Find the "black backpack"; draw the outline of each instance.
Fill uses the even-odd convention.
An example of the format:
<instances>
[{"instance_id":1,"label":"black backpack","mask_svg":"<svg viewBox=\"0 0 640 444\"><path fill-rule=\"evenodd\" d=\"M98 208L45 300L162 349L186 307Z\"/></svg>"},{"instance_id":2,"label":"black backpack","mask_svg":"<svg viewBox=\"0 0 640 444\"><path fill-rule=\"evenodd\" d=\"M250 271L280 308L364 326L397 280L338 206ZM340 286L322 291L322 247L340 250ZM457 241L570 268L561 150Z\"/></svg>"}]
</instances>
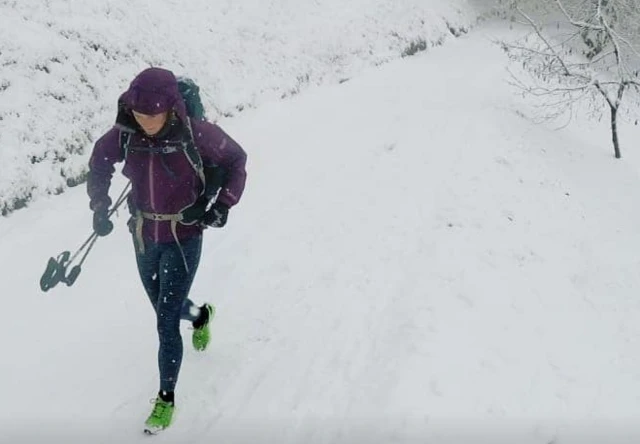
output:
<instances>
[{"instance_id":1,"label":"black backpack","mask_svg":"<svg viewBox=\"0 0 640 444\"><path fill-rule=\"evenodd\" d=\"M206 120L205 112L200 95L200 88L193 80L187 77L177 77L178 84L178 88L183 99L187 110L187 115L192 118L198 120Z\"/></svg>"}]
</instances>

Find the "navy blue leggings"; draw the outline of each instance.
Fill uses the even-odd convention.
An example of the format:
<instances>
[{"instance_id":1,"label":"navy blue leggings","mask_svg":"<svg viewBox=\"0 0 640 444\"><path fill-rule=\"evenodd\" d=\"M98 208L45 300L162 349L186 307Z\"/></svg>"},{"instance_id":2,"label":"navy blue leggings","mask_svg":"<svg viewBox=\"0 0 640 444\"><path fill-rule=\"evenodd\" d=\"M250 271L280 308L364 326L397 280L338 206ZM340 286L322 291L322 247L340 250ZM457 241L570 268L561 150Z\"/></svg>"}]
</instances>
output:
<instances>
[{"instance_id":1,"label":"navy blue leggings","mask_svg":"<svg viewBox=\"0 0 640 444\"><path fill-rule=\"evenodd\" d=\"M159 341L158 362L160 377L160 391L174 392L181 365L183 353L183 345L180 329L180 319L194 321L199 315L199 308L187 297L200 261L202 245L202 235L181 242L179 246L176 242L162 243L153 243L145 240L145 253L141 255L136 248L136 259L141 280L151 303L156 313ZM188 271L185 267L182 252L187 263Z\"/></svg>"}]
</instances>

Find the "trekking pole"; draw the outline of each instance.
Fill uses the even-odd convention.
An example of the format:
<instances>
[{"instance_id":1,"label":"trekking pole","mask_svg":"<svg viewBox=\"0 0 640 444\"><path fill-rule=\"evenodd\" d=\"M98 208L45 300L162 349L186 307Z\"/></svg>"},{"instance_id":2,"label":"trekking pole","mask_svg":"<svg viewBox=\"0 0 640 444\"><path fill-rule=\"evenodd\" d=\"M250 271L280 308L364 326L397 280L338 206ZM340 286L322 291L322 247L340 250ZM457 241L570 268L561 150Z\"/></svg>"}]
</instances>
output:
<instances>
[{"instance_id":1,"label":"trekking pole","mask_svg":"<svg viewBox=\"0 0 640 444\"><path fill-rule=\"evenodd\" d=\"M63 251L55 260L52 256L48 262L45 271L40 280L40 284L41 290L45 292L52 288L60 282L64 282L68 286L73 285L81 271L81 267L96 241L98 236L95 230L89 237L78 249L73 255L68 251ZM127 198L129 194L128 190L131 184L129 182L120 195L113 207L108 213L108 218L116 211ZM85 250L78 264L72 267L67 274L67 269L70 265L83 250Z\"/></svg>"}]
</instances>

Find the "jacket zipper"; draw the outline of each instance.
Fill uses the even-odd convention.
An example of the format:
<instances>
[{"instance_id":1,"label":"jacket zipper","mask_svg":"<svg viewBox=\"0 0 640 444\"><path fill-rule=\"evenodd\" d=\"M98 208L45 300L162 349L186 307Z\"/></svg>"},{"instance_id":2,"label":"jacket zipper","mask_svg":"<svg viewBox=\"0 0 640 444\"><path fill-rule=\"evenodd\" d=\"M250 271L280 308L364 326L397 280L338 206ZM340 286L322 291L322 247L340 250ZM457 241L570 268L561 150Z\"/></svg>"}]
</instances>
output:
<instances>
[{"instance_id":1,"label":"jacket zipper","mask_svg":"<svg viewBox=\"0 0 640 444\"><path fill-rule=\"evenodd\" d=\"M149 190L150 200L151 212L155 212L156 205L155 204L155 199L154 176L154 172L153 165L156 157L152 154L150 154L149 167ZM156 241L158 241L159 235L159 231L158 227L159 223L158 221L153 221L154 239Z\"/></svg>"}]
</instances>

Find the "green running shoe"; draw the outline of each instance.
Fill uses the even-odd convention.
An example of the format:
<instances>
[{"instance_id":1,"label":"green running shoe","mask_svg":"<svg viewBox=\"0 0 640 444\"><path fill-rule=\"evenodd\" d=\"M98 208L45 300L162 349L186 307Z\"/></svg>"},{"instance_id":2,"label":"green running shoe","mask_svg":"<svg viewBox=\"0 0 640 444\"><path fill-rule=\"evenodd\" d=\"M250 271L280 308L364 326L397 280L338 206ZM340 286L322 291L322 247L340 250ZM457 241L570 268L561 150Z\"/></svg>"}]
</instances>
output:
<instances>
[{"instance_id":1,"label":"green running shoe","mask_svg":"<svg viewBox=\"0 0 640 444\"><path fill-rule=\"evenodd\" d=\"M205 303L201 308L201 314L200 318L193 322L194 331L193 332L192 339L193 347L198 351L204 351L207 347L210 341L210 329L209 325L215 314L215 307L207 303Z\"/></svg>"},{"instance_id":2,"label":"green running shoe","mask_svg":"<svg viewBox=\"0 0 640 444\"><path fill-rule=\"evenodd\" d=\"M153 409L145 424L144 432L147 434L156 434L170 426L175 408L174 403L165 401L158 396L155 400L155 404Z\"/></svg>"}]
</instances>

